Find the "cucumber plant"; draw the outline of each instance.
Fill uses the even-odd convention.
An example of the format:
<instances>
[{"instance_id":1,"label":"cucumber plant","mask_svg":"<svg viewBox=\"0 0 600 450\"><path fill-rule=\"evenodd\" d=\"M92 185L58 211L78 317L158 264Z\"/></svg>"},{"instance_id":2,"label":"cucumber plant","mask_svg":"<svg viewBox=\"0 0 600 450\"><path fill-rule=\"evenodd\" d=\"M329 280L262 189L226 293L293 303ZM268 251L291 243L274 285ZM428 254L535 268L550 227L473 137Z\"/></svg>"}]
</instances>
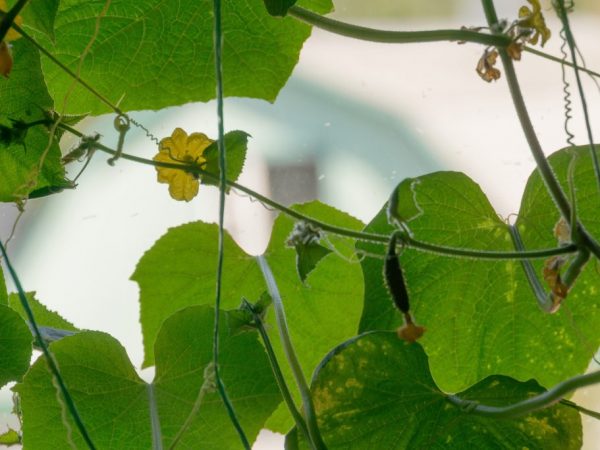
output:
<instances>
[{"instance_id":1,"label":"cucumber plant","mask_svg":"<svg viewBox=\"0 0 600 450\"><path fill-rule=\"evenodd\" d=\"M119 342L107 333L79 329L24 289L4 244L0 240L0 384L14 383L14 412L22 426L0 436L2 444L23 444L27 449L70 448L110 449L250 448L263 427L286 434L286 449L332 449L495 448L578 449L583 443L581 415L600 416L569 399L571 392L600 382L600 372L584 373L600 343L598 293L600 167L581 77L600 75L585 67L569 23L574 2L552 1L561 29L553 33L547 26L539 0L529 0L509 19L498 18L492 0L480 0L488 22L469 28L409 32L372 29L330 19L331 0L178 1L0 0L0 200L25 210L30 199L50 196L78 186L65 173L66 164L104 157L111 166L126 160L149 166L175 201L190 201L202 189L219 189L219 225L198 221L171 228L142 255L131 278L138 284L145 367L156 369L152 382L142 380ZM225 96L251 97L274 101L290 75L312 26L355 39L389 43L468 42L481 46L481 59L472 65L483 82L506 82L537 169L530 175L514 225L501 220L478 185L462 172L438 172L402 181L368 225L319 201L287 207L237 182L244 165L249 135L241 130L226 130ZM514 67L524 57L551 59L563 70L567 146L546 157L533 128ZM222 227L228 193L239 191L278 211L268 248L258 257L247 255ZM217 99L218 135L178 128L162 140L152 135L134 112ZM103 136L82 134L78 125L85 116L112 115L118 147L110 148ZM142 129L157 147L153 159L129 154L127 135L133 127ZM575 146L568 119L580 112L586 124L586 145ZM562 40L562 55L557 57L539 49L551 38ZM75 150L59 147L63 134L81 139ZM583 109L574 111L570 95L578 95ZM7 293L5 278L11 279L15 292ZM575 84L568 84L566 70L572 71Z\"/></svg>"}]
</instances>

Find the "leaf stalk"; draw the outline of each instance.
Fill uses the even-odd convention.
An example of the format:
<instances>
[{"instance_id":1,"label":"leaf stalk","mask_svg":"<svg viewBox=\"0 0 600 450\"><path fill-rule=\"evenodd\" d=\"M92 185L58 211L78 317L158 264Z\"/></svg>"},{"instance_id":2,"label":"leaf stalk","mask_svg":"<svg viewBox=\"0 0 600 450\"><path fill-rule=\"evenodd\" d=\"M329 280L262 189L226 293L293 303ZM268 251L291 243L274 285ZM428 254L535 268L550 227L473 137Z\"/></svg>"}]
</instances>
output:
<instances>
[{"instance_id":1,"label":"leaf stalk","mask_svg":"<svg viewBox=\"0 0 600 450\"><path fill-rule=\"evenodd\" d=\"M308 442L312 442L304 419L296 406L288 387L279 364L264 323L261 316L257 314L253 306L244 299L243 307L252 314L254 323L261 337L276 381L285 403L293 418L298 429Z\"/></svg>"},{"instance_id":2,"label":"leaf stalk","mask_svg":"<svg viewBox=\"0 0 600 450\"><path fill-rule=\"evenodd\" d=\"M513 419L553 405L554 404L561 401L567 394L578 389L600 383L600 370L592 373L573 377L556 385L549 390L538 395L517 403L501 407L485 405L475 401L462 399L455 395L449 395L445 398L452 404L462 409L465 413L497 419Z\"/></svg>"},{"instance_id":3,"label":"leaf stalk","mask_svg":"<svg viewBox=\"0 0 600 450\"><path fill-rule=\"evenodd\" d=\"M277 285L269 265L265 257L261 255L256 258L262 272L270 295L273 301L273 305L280 338L283 348L285 354L293 374L302 399L303 410L311 442L316 450L326 450L327 448L323 441L318 427L316 414L314 408L310 391L300 364L297 358L289 333L282 299Z\"/></svg>"}]
</instances>

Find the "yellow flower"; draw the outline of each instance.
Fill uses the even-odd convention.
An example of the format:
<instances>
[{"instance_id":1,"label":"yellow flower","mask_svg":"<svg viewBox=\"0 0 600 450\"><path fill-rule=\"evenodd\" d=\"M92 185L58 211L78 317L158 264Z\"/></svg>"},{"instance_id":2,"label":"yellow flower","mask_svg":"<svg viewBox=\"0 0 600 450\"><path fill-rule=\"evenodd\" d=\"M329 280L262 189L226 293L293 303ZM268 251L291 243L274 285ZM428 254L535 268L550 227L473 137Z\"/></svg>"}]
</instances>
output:
<instances>
[{"instance_id":1,"label":"yellow flower","mask_svg":"<svg viewBox=\"0 0 600 450\"><path fill-rule=\"evenodd\" d=\"M14 29L10 28L7 33L4 39L5 42L12 41L17 39L21 37L21 35L17 32ZM6 3L6 0L0 0L0 10L6 13L9 9ZM14 21L15 25L21 26L22 24L22 18L19 16L17 16Z\"/></svg>"},{"instance_id":2,"label":"yellow flower","mask_svg":"<svg viewBox=\"0 0 600 450\"><path fill-rule=\"evenodd\" d=\"M206 164L206 160L203 156L204 151L214 142L202 133L193 133L188 136L186 132L180 128L176 128L170 137L165 138L160 141L159 148L159 153L152 159L158 162L192 164L196 165L200 168L204 168ZM177 169L156 167L158 183L169 183L169 192L172 198L176 200L181 200L190 201L197 195L199 187L199 178L193 174Z\"/></svg>"},{"instance_id":3,"label":"yellow flower","mask_svg":"<svg viewBox=\"0 0 600 450\"><path fill-rule=\"evenodd\" d=\"M519 10L519 20L518 25L523 28L527 28L535 31L533 35L528 40L531 44L536 45L540 36L541 36L541 45L543 46L547 42L551 35L551 31L547 27L541 9L539 0L526 0L533 6L533 12L528 6L522 6Z\"/></svg>"}]
</instances>

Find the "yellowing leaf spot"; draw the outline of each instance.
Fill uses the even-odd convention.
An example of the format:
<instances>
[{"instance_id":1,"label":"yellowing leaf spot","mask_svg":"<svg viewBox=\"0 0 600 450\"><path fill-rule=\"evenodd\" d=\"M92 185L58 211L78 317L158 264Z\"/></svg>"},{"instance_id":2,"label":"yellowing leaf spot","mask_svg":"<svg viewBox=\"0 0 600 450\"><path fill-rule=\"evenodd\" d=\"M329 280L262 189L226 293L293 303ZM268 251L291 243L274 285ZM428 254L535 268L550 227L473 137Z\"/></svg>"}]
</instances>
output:
<instances>
[{"instance_id":1,"label":"yellowing leaf spot","mask_svg":"<svg viewBox=\"0 0 600 450\"><path fill-rule=\"evenodd\" d=\"M529 430L532 435L541 438L547 438L551 435L555 435L559 432L557 429L548 423L548 417L538 418L531 416L524 418L524 420L526 423L526 429Z\"/></svg>"},{"instance_id":2,"label":"yellowing leaf spot","mask_svg":"<svg viewBox=\"0 0 600 450\"><path fill-rule=\"evenodd\" d=\"M206 160L203 156L204 151L214 142L202 133L193 133L188 136L186 132L180 128L176 128L170 137L165 138L160 141L159 148L159 153L152 159L158 162L188 164L196 165L200 168L205 168ZM199 187L199 180L196 175L177 169L160 167L156 167L157 173L157 179L159 183L165 183L169 184L169 192L172 198L176 200L190 201L197 195Z\"/></svg>"}]
</instances>

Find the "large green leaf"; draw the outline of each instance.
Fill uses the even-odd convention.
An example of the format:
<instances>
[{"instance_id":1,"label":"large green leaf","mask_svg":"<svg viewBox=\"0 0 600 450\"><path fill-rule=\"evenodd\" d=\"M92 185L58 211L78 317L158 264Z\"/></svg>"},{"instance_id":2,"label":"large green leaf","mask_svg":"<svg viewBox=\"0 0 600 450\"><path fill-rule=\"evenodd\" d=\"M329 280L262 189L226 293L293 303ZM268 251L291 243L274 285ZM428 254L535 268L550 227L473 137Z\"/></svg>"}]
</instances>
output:
<instances>
[{"instance_id":1,"label":"large green leaf","mask_svg":"<svg viewBox=\"0 0 600 450\"><path fill-rule=\"evenodd\" d=\"M4 305L0 305L0 387L5 385L7 382L17 380L25 373L29 365L32 349L32 337L29 328L16 312Z\"/></svg>"},{"instance_id":2,"label":"large green leaf","mask_svg":"<svg viewBox=\"0 0 600 450\"><path fill-rule=\"evenodd\" d=\"M361 309L363 286L359 263L348 264L334 254L325 256L302 284L296 271L295 250L285 244L294 224L293 220L281 215L276 220L268 250L265 255L273 271L284 301L292 338L301 363L308 377L320 360L335 344L356 334ZM141 319L145 351L145 365L153 365L151 349L162 321L172 313L188 305L213 303L217 257L217 226L196 222L171 229L142 257L132 277L140 286ZM223 308L233 308L239 305L242 297L253 300L259 298L266 286L254 257L247 255L226 234L222 295ZM349 216L317 202L294 207L299 211L327 222L354 229L360 229L364 225ZM329 241L338 248L338 252L352 257L354 241L331 236ZM276 419L268 425L284 432L290 423L285 408L281 407ZM279 338L272 314L267 314L272 339L281 361L285 361L279 345Z\"/></svg>"},{"instance_id":3,"label":"large green leaf","mask_svg":"<svg viewBox=\"0 0 600 450\"><path fill-rule=\"evenodd\" d=\"M556 405L517 419L486 418L469 413L449 403L431 378L426 355L418 344L408 345L391 332L374 332L362 335L339 346L328 355L320 366L312 385L313 396L320 430L329 449L361 449L372 448L395 450L406 449L503 449L510 450L518 448L541 449L580 449L582 442L581 420L577 411L562 405ZM456 395L461 398L494 406L502 406L520 401L545 391L534 380L522 383L503 376L492 376Z\"/></svg>"},{"instance_id":4,"label":"large green leaf","mask_svg":"<svg viewBox=\"0 0 600 450\"><path fill-rule=\"evenodd\" d=\"M600 335L597 331L600 321L593 297L582 294L592 288L600 290L597 279L588 268L584 277L589 283L579 282L573 291L573 299L556 314L550 315L540 310L518 262L477 260L440 256L413 250L405 250L401 257L411 301L411 307L418 323L428 328L421 341L430 359L432 374L438 385L447 391L459 391L492 374L504 374L523 381L533 377L545 385L551 385L585 370L600 341ZM400 203L399 216L408 218L408 224L417 239L443 245L489 250L514 250L506 224L499 218L478 186L464 175L451 172L441 172L406 181L400 189L410 188L413 196L402 196L415 204ZM402 322L384 289L381 272L382 260L366 257L362 264L367 287L361 330L395 328ZM540 209L523 209L523 220L540 223L539 233L547 237L532 242L527 230L522 231L530 249L557 246L552 230L557 216L543 224L538 217L541 211L554 211L553 203L546 197ZM366 230L375 232L390 232L382 211ZM383 254L383 247L372 246L368 249ZM530 194L526 193L523 204L528 204Z\"/></svg>"},{"instance_id":5,"label":"large green leaf","mask_svg":"<svg viewBox=\"0 0 600 450\"><path fill-rule=\"evenodd\" d=\"M22 141L0 142L0 201L7 202L24 200L30 192L50 186L63 186L68 185L64 178L64 170L60 160L61 156L57 141L50 138L45 126L39 125L28 129ZM29 123L44 118L43 111L52 108L53 103L47 91L40 67L39 55L36 49L23 39L14 42L13 52L15 64L9 79L0 76L0 125L12 128L15 120ZM45 158L38 174L42 158Z\"/></svg>"},{"instance_id":6,"label":"large green leaf","mask_svg":"<svg viewBox=\"0 0 600 450\"><path fill-rule=\"evenodd\" d=\"M213 60L213 17L211 0L183 0L179 1L145 0L133 2L126 0L113 0L103 16L104 2L90 2L86 0L62 0L55 24L55 43L40 34L38 38L50 52L114 104L119 103L122 110L157 109L194 101L207 101L215 97L215 72ZM223 62L225 94L229 96L255 97L273 101L286 81L297 62L300 49L310 33L310 27L293 19L277 19L271 18L260 0L236 0L223 3L223 35L224 41ZM51 94L56 101L61 101L73 84L72 78L48 59L44 59L43 66ZM67 112L99 114L110 110L82 87L76 86L69 98ZM310 1L318 12L328 12L332 6L330 0ZM84 61L80 65L80 57L95 36Z\"/></svg>"},{"instance_id":7,"label":"large green leaf","mask_svg":"<svg viewBox=\"0 0 600 450\"><path fill-rule=\"evenodd\" d=\"M114 338L100 332L84 332L61 340L50 346L84 423L97 449L153 449L153 439L161 436L163 448L169 448L191 411L204 381L204 370L212 360L212 323L214 311L207 307L191 307L175 314L165 321L156 341L155 356L157 364L155 380L150 386L138 377L123 348ZM221 340L220 372L242 425L251 440L255 439L264 422L281 400L264 351L253 332L230 336L223 317ZM70 448L66 430L61 421L61 407L56 400L56 392L44 360L40 359L33 366L22 382L14 388L20 394L24 424L24 444L28 449ZM218 393L211 391L205 394L198 411L179 443L179 448L198 448L215 449L236 448L240 445L238 436L230 421ZM78 446L85 446L71 422L72 441Z\"/></svg>"},{"instance_id":8,"label":"large green leaf","mask_svg":"<svg viewBox=\"0 0 600 450\"><path fill-rule=\"evenodd\" d=\"M141 258L131 279L140 285L140 315L144 344L144 366L153 365L154 361L152 349L159 329L163 321L173 313L187 306L213 304L215 296L215 279L218 251L217 225L195 222L171 229L162 237ZM242 297L258 298L264 289L259 269L253 257L244 253L226 232L224 247L224 262L222 292L222 307L232 309L238 306Z\"/></svg>"}]
</instances>

